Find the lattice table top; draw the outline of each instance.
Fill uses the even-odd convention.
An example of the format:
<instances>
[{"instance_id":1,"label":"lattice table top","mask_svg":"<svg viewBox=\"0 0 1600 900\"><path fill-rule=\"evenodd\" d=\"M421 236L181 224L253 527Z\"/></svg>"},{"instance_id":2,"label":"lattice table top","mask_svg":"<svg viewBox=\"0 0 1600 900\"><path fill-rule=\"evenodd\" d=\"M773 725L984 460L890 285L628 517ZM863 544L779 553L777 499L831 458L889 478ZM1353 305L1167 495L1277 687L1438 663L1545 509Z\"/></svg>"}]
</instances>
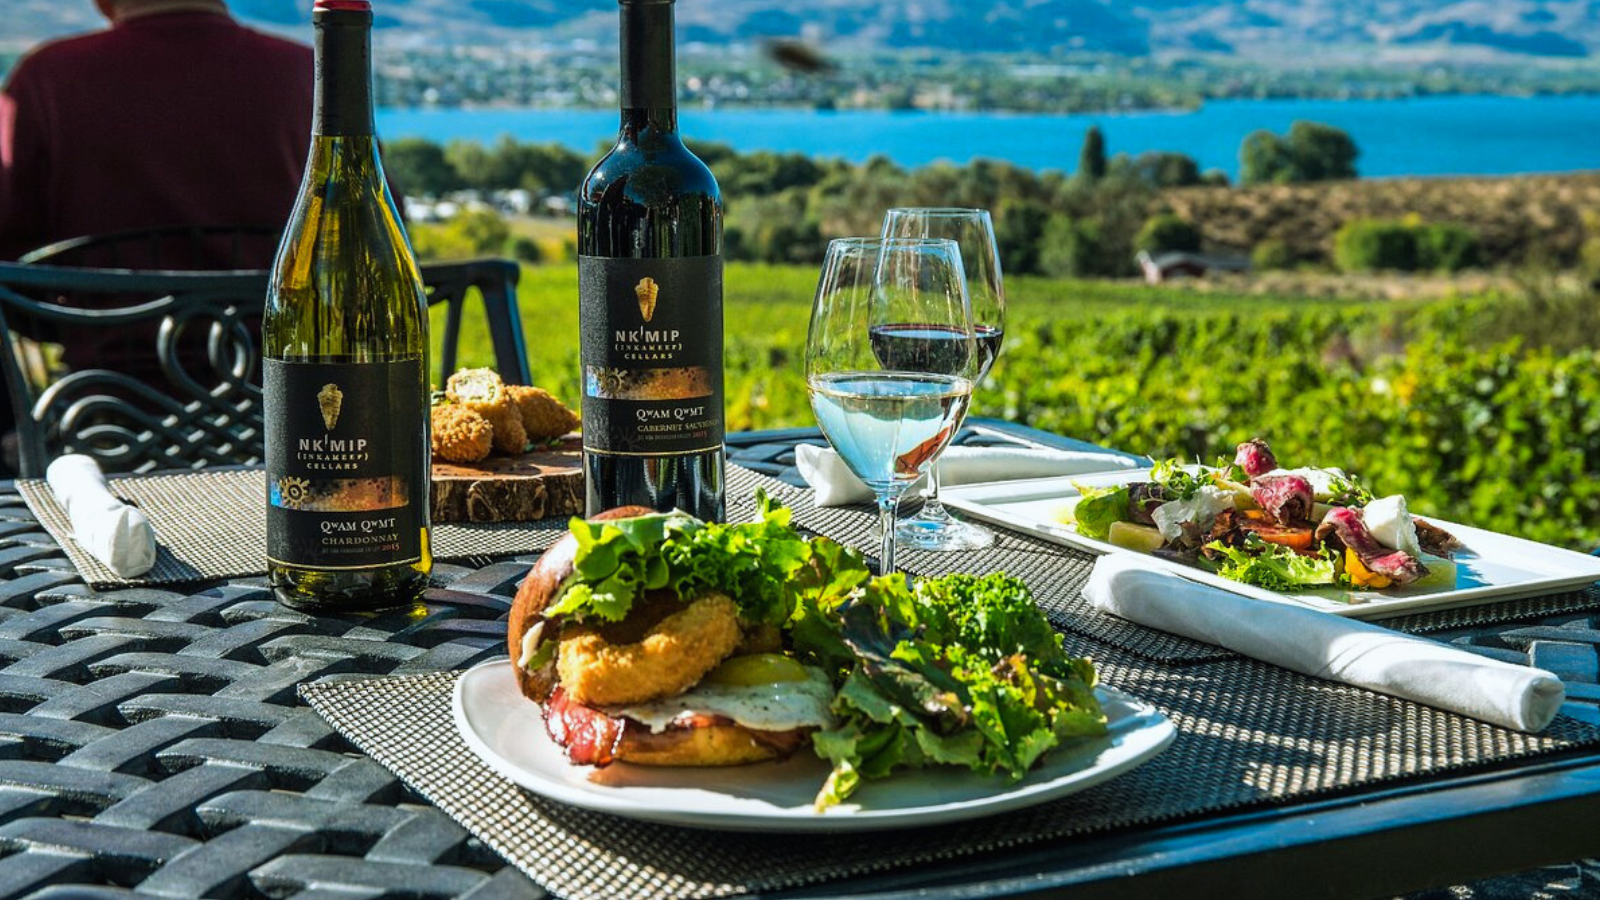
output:
<instances>
[{"instance_id":1,"label":"lattice table top","mask_svg":"<svg viewBox=\"0 0 1600 900\"><path fill-rule=\"evenodd\" d=\"M506 608L532 556L474 567L440 565L424 611L347 620L311 618L275 605L261 578L216 582L189 590L134 589L98 592L88 589L15 493L0 495L0 898L45 894L116 897L311 897L533 898L544 894L381 767L354 751L294 695L299 682L463 668L501 652ZM1445 636L1492 656L1533 662L1561 674L1569 683L1569 715L1600 724L1596 664L1600 617L1591 612ZM791 463L796 433L741 436L735 444L734 459L778 475ZM1547 884L1575 879L1596 887L1600 876L1570 866L1477 885L1478 896L1532 897ZM994 434L974 433L967 440L994 441Z\"/></svg>"}]
</instances>

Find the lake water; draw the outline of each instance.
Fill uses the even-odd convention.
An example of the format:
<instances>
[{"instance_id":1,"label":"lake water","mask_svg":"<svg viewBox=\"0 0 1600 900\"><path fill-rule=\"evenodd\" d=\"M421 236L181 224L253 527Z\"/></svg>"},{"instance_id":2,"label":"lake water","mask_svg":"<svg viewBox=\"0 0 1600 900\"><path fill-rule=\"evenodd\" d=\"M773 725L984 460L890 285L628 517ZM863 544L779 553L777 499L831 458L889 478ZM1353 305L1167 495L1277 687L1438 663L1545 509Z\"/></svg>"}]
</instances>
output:
<instances>
[{"instance_id":1,"label":"lake water","mask_svg":"<svg viewBox=\"0 0 1600 900\"><path fill-rule=\"evenodd\" d=\"M1195 156L1203 169L1217 168L1237 177L1239 145L1249 132L1263 128L1282 132L1299 119L1328 123L1350 132L1361 152L1358 167L1363 176L1503 174L1600 168L1600 96L1538 97L1461 96L1397 100L1275 100L1210 102L1197 111L1066 115L773 110L683 111L682 122L686 135L749 150L795 151L858 161L880 153L905 166L920 166L940 159L963 162L979 157L1003 159L1032 169L1074 169L1083 133L1091 123L1103 128L1110 153L1172 150ZM491 142L506 133L522 141L561 143L587 154L616 130L616 112L585 110L387 110L380 110L377 123L385 137L419 136L438 141L460 138Z\"/></svg>"}]
</instances>

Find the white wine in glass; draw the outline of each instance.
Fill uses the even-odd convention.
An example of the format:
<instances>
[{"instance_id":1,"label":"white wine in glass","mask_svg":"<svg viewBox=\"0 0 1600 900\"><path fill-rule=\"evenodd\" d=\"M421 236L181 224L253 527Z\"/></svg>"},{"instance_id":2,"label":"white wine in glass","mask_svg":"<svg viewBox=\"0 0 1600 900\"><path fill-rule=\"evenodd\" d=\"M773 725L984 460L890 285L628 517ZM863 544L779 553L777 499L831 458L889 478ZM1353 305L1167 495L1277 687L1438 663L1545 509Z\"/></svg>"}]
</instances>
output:
<instances>
[{"instance_id":1,"label":"white wine in glass","mask_svg":"<svg viewBox=\"0 0 1600 900\"><path fill-rule=\"evenodd\" d=\"M881 535L880 572L894 572L894 530L897 505L907 487L920 478L948 444L964 418L980 360L974 341L959 246L948 240L850 238L833 241L828 248L810 323L806 355L806 376L812 408L825 437L850 470L874 491L879 511ZM913 321L938 337L908 342L884 339L884 327Z\"/></svg>"}]
</instances>

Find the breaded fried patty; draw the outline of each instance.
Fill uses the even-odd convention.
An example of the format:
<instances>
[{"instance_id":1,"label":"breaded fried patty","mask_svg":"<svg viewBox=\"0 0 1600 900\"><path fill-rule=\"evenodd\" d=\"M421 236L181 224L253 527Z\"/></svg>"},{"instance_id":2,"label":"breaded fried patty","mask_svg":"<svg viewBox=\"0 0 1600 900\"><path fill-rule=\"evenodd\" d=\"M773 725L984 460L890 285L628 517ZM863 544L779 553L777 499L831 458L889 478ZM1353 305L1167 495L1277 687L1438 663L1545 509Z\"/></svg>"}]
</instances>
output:
<instances>
[{"instance_id":1,"label":"breaded fried patty","mask_svg":"<svg viewBox=\"0 0 1600 900\"><path fill-rule=\"evenodd\" d=\"M598 707L628 705L673 696L687 690L736 650L743 639L736 604L724 594L710 594L649 625L639 636L590 625L572 625L563 630L557 654L557 670L562 684L575 702Z\"/></svg>"}]
</instances>

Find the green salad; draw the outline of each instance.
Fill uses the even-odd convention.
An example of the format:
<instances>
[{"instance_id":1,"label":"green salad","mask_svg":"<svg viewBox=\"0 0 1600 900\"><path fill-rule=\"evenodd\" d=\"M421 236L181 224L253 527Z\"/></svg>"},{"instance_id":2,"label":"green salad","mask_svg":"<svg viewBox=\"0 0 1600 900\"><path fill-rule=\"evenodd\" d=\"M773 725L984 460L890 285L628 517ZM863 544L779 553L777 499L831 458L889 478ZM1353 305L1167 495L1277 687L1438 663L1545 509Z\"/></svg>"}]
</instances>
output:
<instances>
[{"instance_id":1,"label":"green salad","mask_svg":"<svg viewBox=\"0 0 1600 900\"><path fill-rule=\"evenodd\" d=\"M815 752L834 766L816 801L819 810L847 799L864 780L886 777L899 769L951 764L1017 782L1049 751L1070 739L1105 734L1106 719L1094 694L1097 675L1091 661L1069 656L1021 581L1007 575L951 575L910 584L901 576L870 577L861 556L827 540L816 540L791 626L795 655L830 672L839 688L833 707L839 726L812 736Z\"/></svg>"}]
</instances>

